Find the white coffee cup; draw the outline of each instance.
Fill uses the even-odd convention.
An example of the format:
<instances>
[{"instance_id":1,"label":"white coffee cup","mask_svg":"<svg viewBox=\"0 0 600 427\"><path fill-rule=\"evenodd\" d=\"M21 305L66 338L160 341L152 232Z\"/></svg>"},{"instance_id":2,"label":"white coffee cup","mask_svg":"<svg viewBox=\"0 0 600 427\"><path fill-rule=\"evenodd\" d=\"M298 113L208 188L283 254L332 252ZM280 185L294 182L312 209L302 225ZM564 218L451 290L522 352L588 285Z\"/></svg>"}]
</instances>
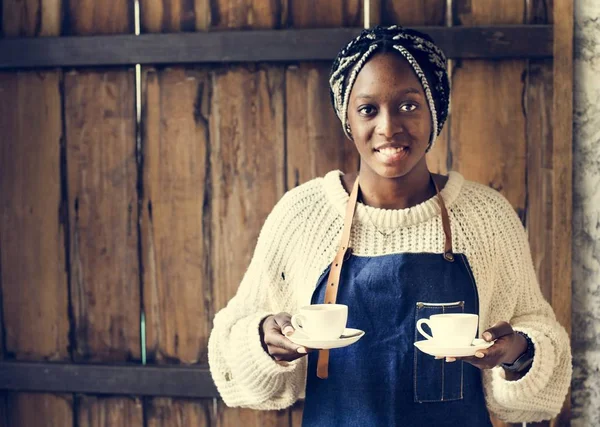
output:
<instances>
[{"instance_id":1,"label":"white coffee cup","mask_svg":"<svg viewBox=\"0 0 600 427\"><path fill-rule=\"evenodd\" d=\"M347 305L337 304L314 304L300 308L299 313L292 316L291 323L295 329L304 333L312 339L323 340L328 340L337 339L342 335L347 323L348 309Z\"/></svg>"},{"instance_id":2,"label":"white coffee cup","mask_svg":"<svg viewBox=\"0 0 600 427\"><path fill-rule=\"evenodd\" d=\"M429 340L433 340L441 346L460 347L470 346L476 336L478 325L478 315L474 314L460 313L450 313L446 314L441 314L433 315L428 319L420 319L417 323L417 328L420 333ZM431 329L432 335L427 334L422 327L424 323Z\"/></svg>"}]
</instances>

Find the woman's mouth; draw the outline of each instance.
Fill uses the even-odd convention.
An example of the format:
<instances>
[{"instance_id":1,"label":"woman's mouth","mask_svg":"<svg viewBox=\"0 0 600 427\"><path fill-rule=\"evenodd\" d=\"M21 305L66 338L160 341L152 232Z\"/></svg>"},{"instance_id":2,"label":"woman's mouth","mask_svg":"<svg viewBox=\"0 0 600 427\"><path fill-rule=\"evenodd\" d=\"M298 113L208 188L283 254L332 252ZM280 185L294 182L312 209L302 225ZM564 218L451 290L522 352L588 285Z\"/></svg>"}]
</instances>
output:
<instances>
[{"instance_id":1,"label":"woman's mouth","mask_svg":"<svg viewBox=\"0 0 600 427\"><path fill-rule=\"evenodd\" d=\"M379 149L374 150L376 157L382 162L388 164L394 163L399 161L403 159L407 155L409 151L408 147L387 147Z\"/></svg>"}]
</instances>

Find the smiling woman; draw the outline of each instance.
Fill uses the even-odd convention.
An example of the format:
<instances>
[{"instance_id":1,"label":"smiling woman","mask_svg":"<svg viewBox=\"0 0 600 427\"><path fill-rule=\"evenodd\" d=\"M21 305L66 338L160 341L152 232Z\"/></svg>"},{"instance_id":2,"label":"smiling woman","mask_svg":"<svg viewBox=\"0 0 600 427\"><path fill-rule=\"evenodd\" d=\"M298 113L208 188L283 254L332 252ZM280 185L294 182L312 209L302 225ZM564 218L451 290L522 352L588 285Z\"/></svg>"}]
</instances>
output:
<instances>
[{"instance_id":1,"label":"smiling woman","mask_svg":"<svg viewBox=\"0 0 600 427\"><path fill-rule=\"evenodd\" d=\"M305 395L303 426L405 426L421 425L492 426L488 410L509 422L549 420L560 411L571 378L571 358L568 336L539 290L524 228L509 202L493 189L468 181L455 171L447 177L430 173L424 157L441 131L449 109L449 87L445 56L427 35L395 26L367 29L340 51L333 65L329 80L333 106L345 132L360 154L359 173L334 171L289 191L271 212L261 232L252 260L236 295L215 318L209 344L209 361L215 384L227 405L266 409L286 408ZM324 303L348 306L347 327L364 331L364 336L350 346L323 344L309 335L298 341L291 317L307 304ZM435 330L430 344L439 350L426 354L414 346L419 336L417 326L432 315L466 313L477 319L477 342L472 335L466 341L479 344L465 346L461 331L436 342Z\"/></svg>"}]
</instances>

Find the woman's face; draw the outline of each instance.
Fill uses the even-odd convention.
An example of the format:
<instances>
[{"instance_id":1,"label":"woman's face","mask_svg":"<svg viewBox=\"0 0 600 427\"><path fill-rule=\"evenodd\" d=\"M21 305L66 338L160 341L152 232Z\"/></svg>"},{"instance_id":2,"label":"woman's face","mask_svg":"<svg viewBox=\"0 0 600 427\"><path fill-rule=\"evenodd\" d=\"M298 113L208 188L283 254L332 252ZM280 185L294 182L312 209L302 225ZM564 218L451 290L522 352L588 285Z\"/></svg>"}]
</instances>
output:
<instances>
[{"instance_id":1,"label":"woman's face","mask_svg":"<svg viewBox=\"0 0 600 427\"><path fill-rule=\"evenodd\" d=\"M425 94L416 75L408 62L397 53L382 53L374 56L367 62L359 73L350 94L348 113L348 119L353 139L361 158L361 173L370 171L384 178L396 178L406 176L418 166L426 170L425 153L429 143L431 132L431 116Z\"/></svg>"}]
</instances>

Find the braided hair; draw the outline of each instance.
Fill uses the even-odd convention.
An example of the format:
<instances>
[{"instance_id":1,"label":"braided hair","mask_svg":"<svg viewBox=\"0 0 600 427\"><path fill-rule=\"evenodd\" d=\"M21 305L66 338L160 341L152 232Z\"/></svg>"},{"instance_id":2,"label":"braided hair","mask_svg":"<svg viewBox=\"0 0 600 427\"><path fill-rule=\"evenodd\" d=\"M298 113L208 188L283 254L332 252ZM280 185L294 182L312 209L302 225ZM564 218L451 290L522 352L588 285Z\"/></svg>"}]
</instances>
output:
<instances>
[{"instance_id":1,"label":"braided hair","mask_svg":"<svg viewBox=\"0 0 600 427\"><path fill-rule=\"evenodd\" d=\"M395 52L402 55L409 63L417 76L424 90L432 118L432 131L428 149L432 147L443 126L448 114L450 99L450 88L445 55L435 44L431 37L421 32L394 25L386 27L380 26L363 30L360 35L348 43L338 54L333 63L329 77L330 92L332 104L346 135L351 139L351 131L349 127L347 116L349 97L351 90L359 72L374 52Z\"/></svg>"}]
</instances>

